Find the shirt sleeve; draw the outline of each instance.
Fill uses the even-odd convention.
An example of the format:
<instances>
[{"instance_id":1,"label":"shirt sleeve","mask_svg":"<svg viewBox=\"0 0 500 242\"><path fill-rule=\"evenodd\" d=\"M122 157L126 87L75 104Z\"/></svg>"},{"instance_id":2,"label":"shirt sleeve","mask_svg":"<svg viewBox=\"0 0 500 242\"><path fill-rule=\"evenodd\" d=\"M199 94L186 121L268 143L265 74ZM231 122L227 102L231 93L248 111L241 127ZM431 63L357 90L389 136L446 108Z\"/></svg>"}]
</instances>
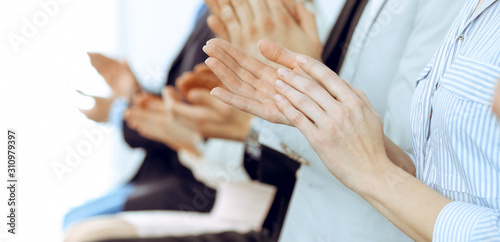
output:
<instances>
[{"instance_id":1,"label":"shirt sleeve","mask_svg":"<svg viewBox=\"0 0 500 242\"><path fill-rule=\"evenodd\" d=\"M413 152L411 125L411 117L412 97L414 93L416 80L421 72L427 65L442 42L451 25L465 2L464 0L451 0L429 1L422 0L418 2L413 28L407 39L405 48L401 57L397 72L389 87L387 98L386 110L384 116L384 130L386 135L397 145L402 149L410 153ZM448 12L444 16L442 12ZM389 10L393 7L389 5Z\"/></svg>"},{"instance_id":2,"label":"shirt sleeve","mask_svg":"<svg viewBox=\"0 0 500 242\"><path fill-rule=\"evenodd\" d=\"M449 204L440 212L434 228L433 237L433 241L437 242L446 241L500 241L500 210L496 210L489 208L467 203L455 201Z\"/></svg>"}]
</instances>

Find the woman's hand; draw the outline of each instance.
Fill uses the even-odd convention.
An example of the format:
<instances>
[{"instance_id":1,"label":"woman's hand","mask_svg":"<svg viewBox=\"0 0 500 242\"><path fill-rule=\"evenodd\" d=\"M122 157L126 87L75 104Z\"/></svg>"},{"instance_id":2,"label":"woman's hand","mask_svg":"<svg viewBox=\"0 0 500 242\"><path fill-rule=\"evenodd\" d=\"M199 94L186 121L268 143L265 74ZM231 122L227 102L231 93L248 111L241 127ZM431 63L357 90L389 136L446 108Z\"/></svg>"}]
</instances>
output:
<instances>
[{"instance_id":1,"label":"woman's hand","mask_svg":"<svg viewBox=\"0 0 500 242\"><path fill-rule=\"evenodd\" d=\"M134 105L127 109L124 118L127 122L130 128L135 130L144 137L163 143L171 148L175 150L185 149L196 154L199 154L196 146L202 139L200 134L193 130L176 121L173 116L171 104L176 101L180 100L180 98L175 92L172 87L167 87L165 91L163 101L161 98L147 94L142 94L135 99Z\"/></svg>"},{"instance_id":2,"label":"woman's hand","mask_svg":"<svg viewBox=\"0 0 500 242\"><path fill-rule=\"evenodd\" d=\"M203 63L195 67L193 71L184 74L176 80L176 86L181 92L188 103L177 100L173 100L171 105L174 117L180 123L189 128L198 132L206 138L222 138L243 141L247 134L250 128L250 123L253 116L237 109L222 102L209 94L214 87L222 87L224 86L216 75Z\"/></svg>"},{"instance_id":3,"label":"woman's hand","mask_svg":"<svg viewBox=\"0 0 500 242\"><path fill-rule=\"evenodd\" d=\"M323 64L309 57L299 55L296 60L298 66L312 78L306 78L293 72L282 69L277 71L279 78L274 84L278 93L275 97L276 103L278 107L288 120L303 133L329 170L333 174L342 182L351 189L359 191L363 176L377 172L392 164L387 157L385 150L383 128L381 119L363 92L351 86Z\"/></svg>"},{"instance_id":4,"label":"woman's hand","mask_svg":"<svg viewBox=\"0 0 500 242\"><path fill-rule=\"evenodd\" d=\"M113 92L113 97L121 97L130 98L141 90L141 89L130 68L126 62L120 62L116 60L110 58L98 53L88 53L90 60L92 65L100 75L104 78L106 82Z\"/></svg>"},{"instance_id":5,"label":"woman's hand","mask_svg":"<svg viewBox=\"0 0 500 242\"><path fill-rule=\"evenodd\" d=\"M303 2L293 3L293 0L205 0L213 14L208 18L208 24L215 34L240 48L249 54L258 58L262 61L267 61L260 53L257 47L258 40L267 39L280 44L296 52L311 56L318 59L321 57L322 46L317 29L315 15L306 9Z\"/></svg>"}]
</instances>

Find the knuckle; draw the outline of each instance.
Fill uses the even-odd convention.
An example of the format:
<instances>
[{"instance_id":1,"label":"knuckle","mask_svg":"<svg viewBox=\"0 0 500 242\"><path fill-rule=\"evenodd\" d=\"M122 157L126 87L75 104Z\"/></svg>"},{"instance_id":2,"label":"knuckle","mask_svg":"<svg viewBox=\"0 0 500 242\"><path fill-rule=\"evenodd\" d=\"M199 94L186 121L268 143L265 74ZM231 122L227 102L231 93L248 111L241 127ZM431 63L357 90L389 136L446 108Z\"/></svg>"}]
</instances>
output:
<instances>
[{"instance_id":1,"label":"knuckle","mask_svg":"<svg viewBox=\"0 0 500 242\"><path fill-rule=\"evenodd\" d=\"M297 113L298 114L293 114L292 116L292 120L291 120L293 124L298 126L299 125L303 122L303 116Z\"/></svg>"},{"instance_id":2,"label":"knuckle","mask_svg":"<svg viewBox=\"0 0 500 242\"><path fill-rule=\"evenodd\" d=\"M337 112L337 115L338 119L341 123L346 122L348 120L349 120L350 115L349 112L346 107L344 107L340 108Z\"/></svg>"},{"instance_id":3,"label":"knuckle","mask_svg":"<svg viewBox=\"0 0 500 242\"><path fill-rule=\"evenodd\" d=\"M230 0L232 1L232 5L236 8L241 7L245 2L245 0Z\"/></svg>"},{"instance_id":4,"label":"knuckle","mask_svg":"<svg viewBox=\"0 0 500 242\"><path fill-rule=\"evenodd\" d=\"M308 103L309 105L309 103L311 99L308 97L304 95L300 95L302 96L298 98L297 102L299 106L303 106L304 108Z\"/></svg>"},{"instance_id":5,"label":"knuckle","mask_svg":"<svg viewBox=\"0 0 500 242\"><path fill-rule=\"evenodd\" d=\"M291 25L290 20L290 18L286 15L282 13L275 16L277 17L280 24L286 27L290 25Z\"/></svg>"},{"instance_id":6,"label":"knuckle","mask_svg":"<svg viewBox=\"0 0 500 242\"><path fill-rule=\"evenodd\" d=\"M224 21L229 22L235 20L235 17L231 8L232 7L226 6L222 8L221 15L223 16L221 16Z\"/></svg>"},{"instance_id":7,"label":"knuckle","mask_svg":"<svg viewBox=\"0 0 500 242\"><path fill-rule=\"evenodd\" d=\"M312 81L307 81L304 85L304 91L310 93L310 92L314 92L319 86L320 85L316 82Z\"/></svg>"},{"instance_id":8,"label":"knuckle","mask_svg":"<svg viewBox=\"0 0 500 242\"><path fill-rule=\"evenodd\" d=\"M350 106L351 106L353 110L358 111L362 110L364 106L363 102L358 98L355 98L351 101Z\"/></svg>"},{"instance_id":9,"label":"knuckle","mask_svg":"<svg viewBox=\"0 0 500 242\"><path fill-rule=\"evenodd\" d=\"M266 16L262 18L260 22L261 26L265 33L270 34L270 33L274 33L276 27L274 21L268 16Z\"/></svg>"},{"instance_id":10,"label":"knuckle","mask_svg":"<svg viewBox=\"0 0 500 242\"><path fill-rule=\"evenodd\" d=\"M247 34L248 32L248 37L251 37L249 38L254 39L258 37L259 36L259 32L257 27L255 25L251 24L247 26L245 26L246 30Z\"/></svg>"}]
</instances>

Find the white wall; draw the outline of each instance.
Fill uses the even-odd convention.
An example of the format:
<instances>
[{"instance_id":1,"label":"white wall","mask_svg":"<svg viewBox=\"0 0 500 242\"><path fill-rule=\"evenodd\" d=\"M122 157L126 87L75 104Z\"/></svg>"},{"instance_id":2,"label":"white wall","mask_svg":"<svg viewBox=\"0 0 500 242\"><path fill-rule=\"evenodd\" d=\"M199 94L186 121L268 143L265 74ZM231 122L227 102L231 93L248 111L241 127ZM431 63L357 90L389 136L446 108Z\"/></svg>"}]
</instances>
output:
<instances>
[{"instance_id":1,"label":"white wall","mask_svg":"<svg viewBox=\"0 0 500 242\"><path fill-rule=\"evenodd\" d=\"M145 0L60 0L46 11L41 5L55 0L0 0L0 157L6 157L6 133L7 128L18 129L18 171L19 183L18 234L14 236L7 235L3 215L7 213L5 188L0 194L0 241L62 241L61 218L68 208L105 192L113 185L112 170L113 145L111 135L105 133L103 140L90 146L89 150L76 165L70 167L72 171L59 176L54 171L54 164L66 165L72 150L89 141L82 133L86 132L98 132L102 126L88 120L80 114L75 106L77 99L74 91L78 89L90 94L107 95L109 91L101 78L90 65L86 52L91 51L103 52L118 57L127 57L140 78L148 75L148 67L162 75L192 26L193 8L198 8L198 0ZM5 165L0 165L0 186L4 187L7 172ZM36 31L31 30L22 35L24 25L37 24ZM13 42L8 39L15 35L22 38L22 42ZM158 80L164 81L163 75Z\"/></svg>"}]
</instances>

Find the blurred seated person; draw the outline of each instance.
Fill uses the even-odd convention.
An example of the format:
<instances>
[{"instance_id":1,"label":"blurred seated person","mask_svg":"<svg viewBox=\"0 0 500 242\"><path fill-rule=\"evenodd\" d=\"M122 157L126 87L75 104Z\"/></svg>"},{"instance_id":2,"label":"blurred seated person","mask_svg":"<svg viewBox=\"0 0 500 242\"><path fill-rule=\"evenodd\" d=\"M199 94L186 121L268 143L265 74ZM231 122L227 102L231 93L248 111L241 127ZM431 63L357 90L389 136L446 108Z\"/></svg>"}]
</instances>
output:
<instances>
[{"instance_id":1,"label":"blurred seated person","mask_svg":"<svg viewBox=\"0 0 500 242\"><path fill-rule=\"evenodd\" d=\"M191 171L179 162L176 150L183 146L184 139L202 140L199 135L172 137L179 134L165 131L178 131L178 126L173 122L163 124L172 125L151 133L156 134L167 134L160 139L144 130L150 130L159 126L150 127L146 119L137 117L141 116L153 118L165 110L155 110L155 99L149 94L145 93L126 64L117 62L98 54L90 53L91 62L106 81L113 91L112 97L108 99L96 99L96 109L83 111L89 118L99 122L107 121L110 106L118 106L124 99L126 104L131 105L127 110L123 121L122 130L125 141L133 148L141 148L145 150L146 155L140 167L134 176L127 184L117 188L106 195L70 210L64 219L64 228L85 218L99 215L112 214L122 211L149 210L181 210L180 204L185 204L186 208L198 212L209 212L212 208L215 197L215 190L196 180ZM206 23L209 13L204 6L199 12L199 17L193 30L182 49L173 63L168 73L167 85L175 85L175 80L185 72L193 69L195 65L203 62L206 57L201 48L205 42L214 36ZM159 96L156 101L162 102ZM178 139L178 142L170 142ZM187 148L193 150L193 146ZM133 121L130 126L129 120Z\"/></svg>"},{"instance_id":2,"label":"blurred seated person","mask_svg":"<svg viewBox=\"0 0 500 242\"><path fill-rule=\"evenodd\" d=\"M205 137L216 137L239 140L243 140L249 131L250 122L253 117L250 115L236 110L224 104L210 96L208 91L213 87L202 89L196 88L188 93L186 90L190 87L197 87L196 81L184 82L181 80L189 80L194 75L204 77L211 76L216 78L207 67L202 65L195 68L194 73L186 73L177 80L176 87L185 95L184 99L193 104L200 104L191 106L179 101L183 98L177 98L174 109L182 124L189 124L196 130L200 130ZM261 214L259 220L267 219L264 222L264 226L277 228L272 233L275 238L279 235L279 231L286 212L295 180L295 173L298 167L298 163L287 157L278 153L274 154L269 149L265 154L269 153L272 158L269 162L273 162L277 157L277 164L269 164L263 163L266 169L270 168L276 170L273 177L270 172L262 168L256 168L254 164L250 164L251 168L254 172L259 169L263 169L265 171L259 171L260 175L254 175L254 177L261 176L260 180L269 183L278 187L278 194L274 197L274 201L270 212L269 208L265 209L265 213L256 213ZM107 227L116 231L115 224L128 231L135 231L127 227L123 227L123 220L116 222L115 218L121 215L97 218L94 220L90 219L74 226L68 233L67 239L71 241L78 241L77 237L81 234L91 234L90 236L98 235L107 229L91 232L96 228L93 224L97 224L99 228ZM302 25L296 24L300 30L294 34L304 35L304 29L317 35L314 19L314 15L306 11L304 6L300 4L299 13L303 19ZM130 125L134 127L136 122L149 122L155 119L162 119L162 118L143 118L147 115L140 113L136 115L133 106L128 112L126 116ZM167 220L159 220L164 222L163 229L158 235L162 236L167 235L172 235L172 230L166 229L165 224L169 221L175 221L175 213L167 212L161 214L167 216ZM162 139L166 136L154 129L145 128L139 131L145 135L152 136L156 139ZM138 213L124 214L121 218L129 217L128 224L134 224L133 228L140 229L142 225L134 222L134 215L148 217ZM321 51L321 45L317 39L314 45L307 45L319 55ZM243 208L236 210L241 212L246 210L242 207L243 203L239 202L232 206L223 206L228 207ZM233 221L240 217L240 221L249 216L236 216L240 213L233 212ZM174 97L178 95L171 91L169 95L164 95L164 98ZM262 224L251 226L252 230L256 230L263 226ZM274 8L280 7L287 12L286 6L280 4ZM196 152L196 146L192 145L188 150ZM146 106L155 107L158 109L163 109L155 104ZM230 227L223 227L228 231L235 230ZM263 200L255 204L263 203L265 206L265 199L258 199ZM153 224L145 228L150 230L155 225ZM294 17L290 15L290 21L295 21ZM160 213L149 213L154 217ZM224 201L226 196L221 196L220 200ZM150 123L147 127L155 126L155 124ZM179 131L188 132L179 127ZM174 230L173 232L181 232L184 230ZM201 117L206 121L200 123ZM219 209L212 212L218 214ZM207 230L203 232L218 232ZM164 115L163 119L167 119L167 115ZM152 96L146 99L154 99ZM157 227L163 224L158 223ZM166 104L167 108L171 104ZM247 210L254 211L251 209L247 208ZM202 217L208 217L203 214ZM213 110L206 109L209 107ZM283 169L279 169L280 165ZM149 233L149 235L157 236ZM233 223L233 226L238 224Z\"/></svg>"}]
</instances>

